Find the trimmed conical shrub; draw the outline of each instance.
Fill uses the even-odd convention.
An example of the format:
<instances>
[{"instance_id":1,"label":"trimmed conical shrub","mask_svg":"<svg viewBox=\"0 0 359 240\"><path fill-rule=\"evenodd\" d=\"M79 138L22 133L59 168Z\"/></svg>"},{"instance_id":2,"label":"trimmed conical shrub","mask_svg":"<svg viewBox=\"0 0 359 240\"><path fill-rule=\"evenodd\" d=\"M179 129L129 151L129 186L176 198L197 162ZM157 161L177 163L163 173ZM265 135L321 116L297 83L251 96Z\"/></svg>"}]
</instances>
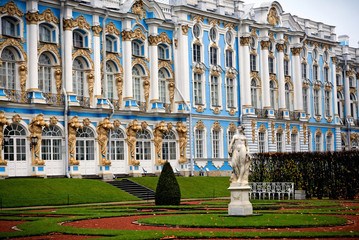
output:
<instances>
[{"instance_id":1,"label":"trimmed conical shrub","mask_svg":"<svg viewBox=\"0 0 359 240\"><path fill-rule=\"evenodd\" d=\"M155 204L158 205L180 205L180 201L181 197L180 188L171 166L167 161L164 165L157 185L155 197Z\"/></svg>"}]
</instances>

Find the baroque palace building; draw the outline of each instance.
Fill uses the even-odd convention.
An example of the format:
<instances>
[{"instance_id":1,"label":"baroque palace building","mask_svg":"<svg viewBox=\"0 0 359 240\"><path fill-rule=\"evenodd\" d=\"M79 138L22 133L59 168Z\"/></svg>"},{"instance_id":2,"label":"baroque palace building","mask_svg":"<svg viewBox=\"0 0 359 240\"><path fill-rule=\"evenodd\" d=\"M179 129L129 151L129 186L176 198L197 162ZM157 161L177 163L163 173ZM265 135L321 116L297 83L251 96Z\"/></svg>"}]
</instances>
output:
<instances>
[{"instance_id":1,"label":"baroque palace building","mask_svg":"<svg viewBox=\"0 0 359 240\"><path fill-rule=\"evenodd\" d=\"M335 36L336 27L285 13L278 1L256 5L237 0L6 0L0 0L0 7L0 134L0 177L35 176L49 177L54 176L82 177L99 176L106 179L123 175L159 174L165 161L169 161L176 172L186 176L206 172L211 175L229 175L231 170L228 152L229 143L240 123L244 126L251 152L338 151L358 148L359 135L358 104L359 48L349 47L349 36Z\"/></svg>"}]
</instances>

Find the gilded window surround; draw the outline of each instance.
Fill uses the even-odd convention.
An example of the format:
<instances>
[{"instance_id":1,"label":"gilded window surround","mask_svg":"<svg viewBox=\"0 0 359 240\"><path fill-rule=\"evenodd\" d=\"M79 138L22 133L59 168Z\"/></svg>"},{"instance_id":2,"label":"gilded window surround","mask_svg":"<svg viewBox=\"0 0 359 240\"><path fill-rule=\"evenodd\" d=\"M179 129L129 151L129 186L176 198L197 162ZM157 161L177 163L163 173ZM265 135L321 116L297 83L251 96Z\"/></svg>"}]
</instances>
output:
<instances>
[{"instance_id":1,"label":"gilded window surround","mask_svg":"<svg viewBox=\"0 0 359 240\"><path fill-rule=\"evenodd\" d=\"M17 6L13 1L11 1L7 3L3 6L0 6L0 13L2 14L6 14L6 13L10 16L18 15L16 16L21 17L25 16L24 15L24 14Z\"/></svg>"},{"instance_id":2,"label":"gilded window surround","mask_svg":"<svg viewBox=\"0 0 359 240\"><path fill-rule=\"evenodd\" d=\"M150 71L148 67L146 62L141 58L139 57L137 57L133 59L132 62L132 67L133 67L137 64L141 65L144 69L145 67L145 71L144 75L148 75L148 76L150 75Z\"/></svg>"},{"instance_id":3,"label":"gilded window surround","mask_svg":"<svg viewBox=\"0 0 359 240\"><path fill-rule=\"evenodd\" d=\"M179 138L179 143L180 157L178 161L181 165L182 164L187 162L186 155L187 137L187 130L188 132L187 126L180 121L176 123L176 130L178 134Z\"/></svg>"},{"instance_id":4,"label":"gilded window surround","mask_svg":"<svg viewBox=\"0 0 359 240\"><path fill-rule=\"evenodd\" d=\"M252 141L254 144L255 140L255 129L256 121L254 120L253 119L251 123L252 131Z\"/></svg>"}]
</instances>

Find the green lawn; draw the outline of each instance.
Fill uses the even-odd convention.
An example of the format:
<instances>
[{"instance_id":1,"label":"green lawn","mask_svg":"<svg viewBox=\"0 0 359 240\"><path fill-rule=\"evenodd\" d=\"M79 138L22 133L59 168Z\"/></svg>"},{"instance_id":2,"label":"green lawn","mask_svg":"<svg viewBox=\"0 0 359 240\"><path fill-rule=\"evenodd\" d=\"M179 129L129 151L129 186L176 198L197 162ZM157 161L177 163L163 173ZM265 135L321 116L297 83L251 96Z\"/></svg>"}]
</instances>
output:
<instances>
[{"instance_id":1,"label":"green lawn","mask_svg":"<svg viewBox=\"0 0 359 240\"><path fill-rule=\"evenodd\" d=\"M28 178L22 179L10 179L0 180L0 203L2 207L30 206L39 205L55 205L66 204L89 203L123 201L135 201L139 199L102 181L86 179L69 179L65 178L51 179L40 179Z\"/></svg>"},{"instance_id":2,"label":"green lawn","mask_svg":"<svg viewBox=\"0 0 359 240\"><path fill-rule=\"evenodd\" d=\"M227 190L230 184L229 177L177 177L177 180L180 186L181 192L181 199L190 198L212 198L213 196L218 197L229 197L230 195L229 191ZM139 178L130 178L131 180L136 182L149 188L155 190L158 182L159 177L143 177Z\"/></svg>"}]
</instances>

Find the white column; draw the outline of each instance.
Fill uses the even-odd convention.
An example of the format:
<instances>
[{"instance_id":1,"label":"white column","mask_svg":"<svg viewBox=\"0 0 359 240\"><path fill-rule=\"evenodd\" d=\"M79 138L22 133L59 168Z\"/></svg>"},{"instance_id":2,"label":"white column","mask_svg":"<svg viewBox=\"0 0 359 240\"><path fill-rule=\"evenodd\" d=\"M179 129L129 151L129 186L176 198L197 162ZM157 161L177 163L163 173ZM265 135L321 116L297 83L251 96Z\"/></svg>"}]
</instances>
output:
<instances>
[{"instance_id":1,"label":"white column","mask_svg":"<svg viewBox=\"0 0 359 240\"><path fill-rule=\"evenodd\" d=\"M262 98L263 108L267 108L265 109L271 108L270 103L270 98L269 79L269 73L268 58L268 54L269 56L268 50L270 43L270 41L261 41L261 67L262 90Z\"/></svg>"},{"instance_id":2,"label":"white column","mask_svg":"<svg viewBox=\"0 0 359 240\"><path fill-rule=\"evenodd\" d=\"M150 58L150 82L151 80L150 90L151 102L155 102L159 101L158 76L158 57L157 42L153 42L151 43L150 44L149 50Z\"/></svg>"},{"instance_id":3,"label":"white column","mask_svg":"<svg viewBox=\"0 0 359 240\"><path fill-rule=\"evenodd\" d=\"M303 103L302 90L301 71L301 67L300 54L301 48L292 48L293 74L292 73L293 78L294 90L294 111L303 111Z\"/></svg>"},{"instance_id":4,"label":"white column","mask_svg":"<svg viewBox=\"0 0 359 240\"><path fill-rule=\"evenodd\" d=\"M279 105L279 110L288 110L286 109L285 100L285 85L284 66L284 44L277 44L277 56L278 74L277 72L278 80L278 89L279 97L278 95Z\"/></svg>"},{"instance_id":5,"label":"white column","mask_svg":"<svg viewBox=\"0 0 359 240\"><path fill-rule=\"evenodd\" d=\"M102 31L102 27L100 25L99 20L99 16L94 14L93 19L93 28L92 26L93 34L93 47L94 53L93 51L94 57L94 94L95 100L97 97L97 99L102 97L101 90L101 74L102 76L101 69L101 38L100 36ZM107 67L104 61L103 63L103 67ZM104 92L107 94L107 91Z\"/></svg>"},{"instance_id":6,"label":"white column","mask_svg":"<svg viewBox=\"0 0 359 240\"><path fill-rule=\"evenodd\" d=\"M37 27L37 23L32 23L27 26L27 27L29 35L28 36L28 79L30 80L29 85L29 90L34 91L38 91L38 58L37 60L38 55L37 50L38 34Z\"/></svg>"},{"instance_id":7,"label":"white column","mask_svg":"<svg viewBox=\"0 0 359 240\"><path fill-rule=\"evenodd\" d=\"M180 30L179 28L178 39L178 62L179 60L178 69L179 76L176 76L176 85L183 95L184 98L189 104L190 100L190 85L189 73L188 42L188 35L189 27L183 25Z\"/></svg>"},{"instance_id":8,"label":"white column","mask_svg":"<svg viewBox=\"0 0 359 240\"><path fill-rule=\"evenodd\" d=\"M241 105L244 107L252 107L251 102L251 95L250 80L251 82L250 75L250 60L249 43L251 39L250 37L241 37L240 40L240 53L239 60L240 70L239 68L240 76L240 81L241 87L240 85L241 92L240 90L241 96Z\"/></svg>"},{"instance_id":9,"label":"white column","mask_svg":"<svg viewBox=\"0 0 359 240\"><path fill-rule=\"evenodd\" d=\"M332 101L334 105L334 118L336 122L336 118L340 115L338 115L337 94L337 90L336 73L336 65L337 59L338 58L334 57L332 59L332 78L333 90L334 88L332 95L333 93L333 101Z\"/></svg>"},{"instance_id":10,"label":"white column","mask_svg":"<svg viewBox=\"0 0 359 240\"><path fill-rule=\"evenodd\" d=\"M345 118L350 117L348 116L352 117L354 116L351 116L350 107L350 95L349 82L348 71L344 71L345 75L344 82L344 90L345 108Z\"/></svg>"},{"instance_id":11,"label":"white column","mask_svg":"<svg viewBox=\"0 0 359 240\"><path fill-rule=\"evenodd\" d=\"M72 67L73 63L72 58L72 44L73 46L72 39L72 28L70 27L64 29L64 42L62 46L64 47L64 55L65 59L64 63L65 77L65 84L66 92L72 94L73 92L72 77L73 79L72 72ZM67 21L71 21L69 18Z\"/></svg>"}]
</instances>

